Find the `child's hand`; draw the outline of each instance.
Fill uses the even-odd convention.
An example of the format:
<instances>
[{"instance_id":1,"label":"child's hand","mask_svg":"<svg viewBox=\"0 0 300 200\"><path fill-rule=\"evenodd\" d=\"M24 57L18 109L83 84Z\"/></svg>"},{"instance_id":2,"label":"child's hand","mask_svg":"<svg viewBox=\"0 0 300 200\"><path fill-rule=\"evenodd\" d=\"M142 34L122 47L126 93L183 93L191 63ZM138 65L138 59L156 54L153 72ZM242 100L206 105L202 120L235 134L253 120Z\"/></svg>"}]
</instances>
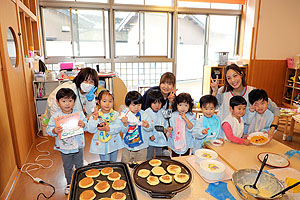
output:
<instances>
[{"instance_id":1,"label":"child's hand","mask_svg":"<svg viewBox=\"0 0 300 200\"><path fill-rule=\"evenodd\" d=\"M208 134L208 132L209 128L204 129L202 130L202 134Z\"/></svg>"},{"instance_id":2,"label":"child's hand","mask_svg":"<svg viewBox=\"0 0 300 200\"><path fill-rule=\"evenodd\" d=\"M268 143L270 143L274 135L273 131L270 129L268 133L268 139L269 139ZM266 133L265 131L264 133Z\"/></svg>"},{"instance_id":3,"label":"child's hand","mask_svg":"<svg viewBox=\"0 0 300 200\"><path fill-rule=\"evenodd\" d=\"M164 132L163 130L164 134L165 134L169 131L165 128L164 127Z\"/></svg>"},{"instance_id":4,"label":"child's hand","mask_svg":"<svg viewBox=\"0 0 300 200\"><path fill-rule=\"evenodd\" d=\"M128 117L124 117L120 119L122 120L121 121L126 128L128 125Z\"/></svg>"},{"instance_id":5,"label":"child's hand","mask_svg":"<svg viewBox=\"0 0 300 200\"><path fill-rule=\"evenodd\" d=\"M168 130L167 137L170 137L168 136L172 137L172 133L173 129L172 127L168 127Z\"/></svg>"},{"instance_id":6,"label":"child's hand","mask_svg":"<svg viewBox=\"0 0 300 200\"><path fill-rule=\"evenodd\" d=\"M57 126L51 131L56 134L61 134L63 132L63 128L61 126Z\"/></svg>"},{"instance_id":7,"label":"child's hand","mask_svg":"<svg viewBox=\"0 0 300 200\"><path fill-rule=\"evenodd\" d=\"M244 139L243 142L244 145L250 145L251 144L250 140L246 139Z\"/></svg>"},{"instance_id":8,"label":"child's hand","mask_svg":"<svg viewBox=\"0 0 300 200\"><path fill-rule=\"evenodd\" d=\"M169 102L172 103L175 101L176 93L176 92L178 89L171 91L168 97Z\"/></svg>"},{"instance_id":9,"label":"child's hand","mask_svg":"<svg viewBox=\"0 0 300 200\"><path fill-rule=\"evenodd\" d=\"M149 123L147 121L143 120L142 121L142 126L146 128L149 128Z\"/></svg>"},{"instance_id":10,"label":"child's hand","mask_svg":"<svg viewBox=\"0 0 300 200\"><path fill-rule=\"evenodd\" d=\"M249 109L250 112L254 112L255 110L255 104L254 104L250 106Z\"/></svg>"},{"instance_id":11,"label":"child's hand","mask_svg":"<svg viewBox=\"0 0 300 200\"><path fill-rule=\"evenodd\" d=\"M186 113L179 113L179 114L184 121L188 120L187 119L186 115L184 114Z\"/></svg>"},{"instance_id":12,"label":"child's hand","mask_svg":"<svg viewBox=\"0 0 300 200\"><path fill-rule=\"evenodd\" d=\"M98 130L108 132L110 131L110 129L109 125L105 124L103 125L105 126L102 126L98 127Z\"/></svg>"},{"instance_id":13,"label":"child's hand","mask_svg":"<svg viewBox=\"0 0 300 200\"><path fill-rule=\"evenodd\" d=\"M248 135L244 134L242 136L243 139L247 139Z\"/></svg>"},{"instance_id":14,"label":"child's hand","mask_svg":"<svg viewBox=\"0 0 300 200\"><path fill-rule=\"evenodd\" d=\"M217 92L218 88L219 81L218 80L218 75L216 75L216 79L214 80L211 76L211 89L215 92Z\"/></svg>"},{"instance_id":15,"label":"child's hand","mask_svg":"<svg viewBox=\"0 0 300 200\"><path fill-rule=\"evenodd\" d=\"M82 128L86 127L85 126L84 122L81 120L78 121L78 126Z\"/></svg>"},{"instance_id":16,"label":"child's hand","mask_svg":"<svg viewBox=\"0 0 300 200\"><path fill-rule=\"evenodd\" d=\"M156 139L154 135L153 134L150 138L151 141L154 141Z\"/></svg>"},{"instance_id":17,"label":"child's hand","mask_svg":"<svg viewBox=\"0 0 300 200\"><path fill-rule=\"evenodd\" d=\"M93 120L97 120L98 116L98 110L97 105L94 109L94 110L93 114L92 112Z\"/></svg>"}]
</instances>

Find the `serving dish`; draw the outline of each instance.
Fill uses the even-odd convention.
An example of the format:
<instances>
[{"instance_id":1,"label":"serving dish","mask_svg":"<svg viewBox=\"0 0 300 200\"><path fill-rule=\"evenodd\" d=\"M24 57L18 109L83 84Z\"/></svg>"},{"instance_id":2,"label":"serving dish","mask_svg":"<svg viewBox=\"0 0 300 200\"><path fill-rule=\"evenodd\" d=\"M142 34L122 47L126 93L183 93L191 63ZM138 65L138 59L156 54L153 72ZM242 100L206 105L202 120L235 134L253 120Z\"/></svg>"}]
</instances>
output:
<instances>
[{"instance_id":1,"label":"serving dish","mask_svg":"<svg viewBox=\"0 0 300 200\"><path fill-rule=\"evenodd\" d=\"M267 144L269 141L268 135L266 133L262 132L252 132L254 133L250 133L247 138L249 141L250 139L251 144L259 146Z\"/></svg>"},{"instance_id":2,"label":"serving dish","mask_svg":"<svg viewBox=\"0 0 300 200\"><path fill-rule=\"evenodd\" d=\"M269 152L261 152L263 153L259 153L257 157L261 163L263 159L266 154L270 155L269 156L268 161L267 159L266 165L268 165L272 167L283 168L288 167L290 165L290 161L286 158L285 157L275 153Z\"/></svg>"}]
</instances>

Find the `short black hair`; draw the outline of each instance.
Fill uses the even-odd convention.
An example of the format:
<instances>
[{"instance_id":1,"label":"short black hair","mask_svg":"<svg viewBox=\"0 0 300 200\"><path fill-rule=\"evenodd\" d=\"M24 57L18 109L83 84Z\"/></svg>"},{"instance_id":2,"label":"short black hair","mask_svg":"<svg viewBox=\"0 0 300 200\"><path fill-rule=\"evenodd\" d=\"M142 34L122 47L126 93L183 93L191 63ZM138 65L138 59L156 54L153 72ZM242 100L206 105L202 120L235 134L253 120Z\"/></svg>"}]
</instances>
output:
<instances>
[{"instance_id":1,"label":"short black hair","mask_svg":"<svg viewBox=\"0 0 300 200\"><path fill-rule=\"evenodd\" d=\"M257 101L263 99L261 100L268 101L268 96L265 90L261 89L253 89L249 94L248 96L250 104L252 105Z\"/></svg>"},{"instance_id":2,"label":"short black hair","mask_svg":"<svg viewBox=\"0 0 300 200\"><path fill-rule=\"evenodd\" d=\"M125 105L128 106L132 103L135 104L142 104L143 100L142 99L142 95L137 91L131 91L127 93L125 99Z\"/></svg>"},{"instance_id":3,"label":"short black hair","mask_svg":"<svg viewBox=\"0 0 300 200\"><path fill-rule=\"evenodd\" d=\"M200 102L200 106L201 108L207 104L211 103L212 105L213 103L214 107L218 106L218 102L216 97L212 95L205 95L201 97L199 101Z\"/></svg>"},{"instance_id":4,"label":"short black hair","mask_svg":"<svg viewBox=\"0 0 300 200\"><path fill-rule=\"evenodd\" d=\"M188 93L180 93L179 95L175 97L175 101L172 105L172 109L173 111L177 111L177 105L180 103L185 103L189 104L189 108L188 112L192 112L192 109L194 105L193 100L190 94Z\"/></svg>"},{"instance_id":5,"label":"short black hair","mask_svg":"<svg viewBox=\"0 0 300 200\"><path fill-rule=\"evenodd\" d=\"M247 102L244 97L240 96L233 96L230 100L230 101L229 103L231 108L234 109L235 106L243 105L247 105Z\"/></svg>"},{"instance_id":6,"label":"short black hair","mask_svg":"<svg viewBox=\"0 0 300 200\"><path fill-rule=\"evenodd\" d=\"M89 76L94 82L94 85L97 89L98 87L98 83L99 79L98 74L96 70L88 67L82 69L81 70L76 77L75 77L73 81L76 85L77 88L80 88L80 84L84 81L88 80Z\"/></svg>"},{"instance_id":7,"label":"short black hair","mask_svg":"<svg viewBox=\"0 0 300 200\"><path fill-rule=\"evenodd\" d=\"M76 97L77 97L75 93L72 89L68 88L62 88L58 90L56 94L56 98L58 102L59 100L59 99L67 97L67 98L71 98L75 101L76 101Z\"/></svg>"},{"instance_id":8,"label":"short black hair","mask_svg":"<svg viewBox=\"0 0 300 200\"><path fill-rule=\"evenodd\" d=\"M157 103L162 103L164 100L164 98L160 90L150 90L147 95L145 110L146 109L152 106L150 105L153 103L159 102Z\"/></svg>"}]
</instances>

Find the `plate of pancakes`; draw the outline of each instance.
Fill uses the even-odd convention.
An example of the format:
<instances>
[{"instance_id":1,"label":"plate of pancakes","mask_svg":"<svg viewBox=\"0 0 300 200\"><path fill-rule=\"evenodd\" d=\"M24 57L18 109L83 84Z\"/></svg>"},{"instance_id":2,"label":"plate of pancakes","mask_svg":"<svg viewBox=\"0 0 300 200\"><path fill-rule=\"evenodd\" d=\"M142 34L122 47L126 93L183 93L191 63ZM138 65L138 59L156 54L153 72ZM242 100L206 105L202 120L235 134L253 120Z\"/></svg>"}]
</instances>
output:
<instances>
[{"instance_id":1,"label":"plate of pancakes","mask_svg":"<svg viewBox=\"0 0 300 200\"><path fill-rule=\"evenodd\" d=\"M137 199L133 184L130 175L129 171L126 164L119 162L103 162L99 161L80 168L76 169L73 174L69 196L68 200L99 200L135 200Z\"/></svg>"},{"instance_id":2,"label":"plate of pancakes","mask_svg":"<svg viewBox=\"0 0 300 200\"><path fill-rule=\"evenodd\" d=\"M190 185L192 178L192 174L190 170L187 166L180 162L169 158L165 158L161 157L163 158L148 160L143 162L136 167L133 172L133 179L137 187L145 191L153 198L170 198L174 197L177 193L182 191L186 189Z\"/></svg>"}]
</instances>

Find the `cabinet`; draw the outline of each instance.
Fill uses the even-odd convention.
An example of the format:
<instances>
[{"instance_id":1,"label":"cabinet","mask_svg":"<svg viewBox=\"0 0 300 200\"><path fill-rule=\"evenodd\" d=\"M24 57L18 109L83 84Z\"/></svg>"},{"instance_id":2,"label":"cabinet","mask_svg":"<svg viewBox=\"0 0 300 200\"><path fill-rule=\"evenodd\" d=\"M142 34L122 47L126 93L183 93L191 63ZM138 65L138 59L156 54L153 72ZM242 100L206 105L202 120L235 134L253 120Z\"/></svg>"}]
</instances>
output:
<instances>
[{"instance_id":1,"label":"cabinet","mask_svg":"<svg viewBox=\"0 0 300 200\"><path fill-rule=\"evenodd\" d=\"M224 73L226 66L205 66L204 69L203 87L203 94L211 94L212 92L210 85L211 83L211 77L214 79L216 79L217 74L218 75L219 85L218 83L219 88L225 84L225 75ZM247 75L247 67L245 66L240 66L240 67L244 73L245 74Z\"/></svg>"},{"instance_id":2,"label":"cabinet","mask_svg":"<svg viewBox=\"0 0 300 200\"><path fill-rule=\"evenodd\" d=\"M286 73L285 81L284 86L284 90L283 95L282 104L290 108L296 108L300 106L300 69L297 69L287 68Z\"/></svg>"}]
</instances>

